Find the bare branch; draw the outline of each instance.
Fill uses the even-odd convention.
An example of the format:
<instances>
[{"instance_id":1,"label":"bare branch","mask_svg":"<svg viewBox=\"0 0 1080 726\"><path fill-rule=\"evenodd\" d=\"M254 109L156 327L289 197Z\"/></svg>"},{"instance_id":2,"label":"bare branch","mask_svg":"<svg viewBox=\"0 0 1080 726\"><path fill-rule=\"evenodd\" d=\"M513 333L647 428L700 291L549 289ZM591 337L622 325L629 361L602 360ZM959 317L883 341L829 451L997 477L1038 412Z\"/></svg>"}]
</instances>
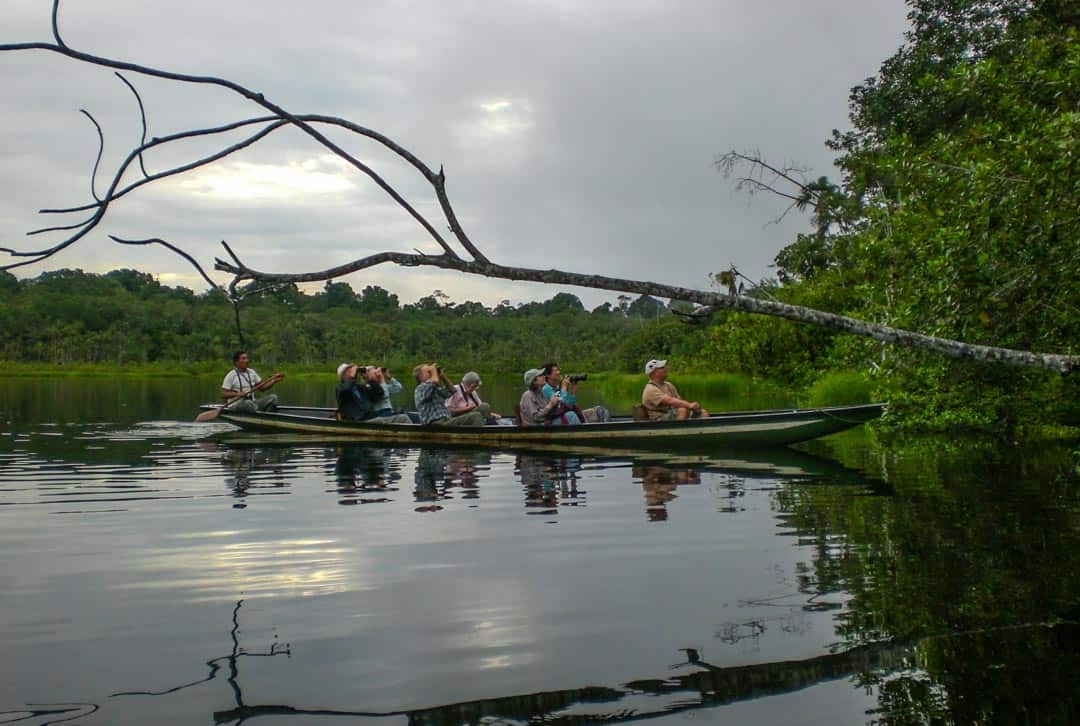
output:
<instances>
[{"instance_id":1,"label":"bare branch","mask_svg":"<svg viewBox=\"0 0 1080 726\"><path fill-rule=\"evenodd\" d=\"M75 229L87 224L93 219L89 218L80 222L62 226L57 226L37 229L29 231L25 234L28 236L33 236L45 233L57 231L63 231ZM14 251L8 250L5 248L0 248L0 251L5 251L15 255Z\"/></svg>"},{"instance_id":2,"label":"bare branch","mask_svg":"<svg viewBox=\"0 0 1080 726\"><path fill-rule=\"evenodd\" d=\"M797 179L792 175L796 173L803 174L807 170L797 166L788 166L779 168L765 161L759 152L745 154L734 151L730 151L717 159L714 164L719 171L726 177L730 177L738 164L744 162L750 164L752 171L755 167L761 171L766 170L772 173L775 178L783 179L801 190L806 190L806 181Z\"/></svg>"},{"instance_id":3,"label":"bare branch","mask_svg":"<svg viewBox=\"0 0 1080 726\"><path fill-rule=\"evenodd\" d=\"M221 126L191 130L157 138L135 149L118 169L117 177L122 177L132 160L151 149L171 142L227 132L249 125L272 122L266 128L242 141L213 154L183 165L148 176L112 193L99 202L64 208L43 208L38 211L43 214L63 214L94 209L105 203L111 202L146 184L189 171L222 159L257 142L273 131L288 125L287 121L271 116L265 116L231 123Z\"/></svg>"},{"instance_id":4,"label":"bare branch","mask_svg":"<svg viewBox=\"0 0 1080 726\"><path fill-rule=\"evenodd\" d=\"M801 196L792 195L781 191L772 186L752 177L741 177L736 180L736 189L741 190L746 190L752 194L761 191L768 191L778 196L792 200L794 205L804 200Z\"/></svg>"},{"instance_id":5,"label":"bare branch","mask_svg":"<svg viewBox=\"0 0 1080 726\"><path fill-rule=\"evenodd\" d=\"M188 253L175 245L159 238L153 238L138 240L131 240L118 237L114 235L109 235L110 239L117 243L126 245L141 246L156 244L160 244L185 259L193 266L212 289L217 289L224 292L223 288L212 280L207 274L200 264Z\"/></svg>"},{"instance_id":6,"label":"bare branch","mask_svg":"<svg viewBox=\"0 0 1080 726\"><path fill-rule=\"evenodd\" d=\"M52 211L77 211L96 208L96 213L81 225L68 226L79 231L49 248L31 251L21 251L4 248L0 249L13 257L29 257L33 259L0 266L0 270L8 270L40 262L54 255L73 244L94 229L104 216L110 203L132 189L147 183L211 163L254 143L278 127L286 125L286 121L277 121L254 135L217 153L191 163L140 180L119 193L115 190L127 169L144 147L137 148L131 152L120 166L114 177L104 198L92 205L64 210L48 210ZM172 139L156 139L147 144L146 148L180 137L188 137L218 132L216 130L199 130L173 135Z\"/></svg>"},{"instance_id":7,"label":"bare branch","mask_svg":"<svg viewBox=\"0 0 1080 726\"><path fill-rule=\"evenodd\" d=\"M58 20L60 0L54 0L51 15L51 25L53 36L57 45L63 48L66 46L60 34L58 24Z\"/></svg>"},{"instance_id":8,"label":"bare branch","mask_svg":"<svg viewBox=\"0 0 1080 726\"><path fill-rule=\"evenodd\" d=\"M103 153L104 139L102 129L94 117L89 112L84 109L80 109L80 112L88 118L94 126L97 132L99 142L98 149L90 180L90 186L91 194L96 201L101 202L101 198L97 195L95 187L97 174Z\"/></svg>"},{"instance_id":9,"label":"bare branch","mask_svg":"<svg viewBox=\"0 0 1080 726\"><path fill-rule=\"evenodd\" d=\"M130 82L119 71L114 74L130 89L136 100L139 108L141 124L140 148L145 146L148 127L145 108L140 95L134 85ZM144 161L142 152L138 157L140 167L145 178L149 176Z\"/></svg>"},{"instance_id":10,"label":"bare branch","mask_svg":"<svg viewBox=\"0 0 1080 726\"><path fill-rule=\"evenodd\" d=\"M37 49L58 53L83 62L110 68L129 71L149 76L186 83L217 86L230 90L270 111L298 128L336 155L368 176L378 186L413 217L444 250L447 255L456 256L452 249L430 222L425 218L379 175L371 168L348 153L307 122L278 105L268 100L261 94L231 81L211 76L197 76L166 71L138 64L112 59L75 50L63 45L42 43L19 43L15 44L0 44L0 51L28 50Z\"/></svg>"}]
</instances>

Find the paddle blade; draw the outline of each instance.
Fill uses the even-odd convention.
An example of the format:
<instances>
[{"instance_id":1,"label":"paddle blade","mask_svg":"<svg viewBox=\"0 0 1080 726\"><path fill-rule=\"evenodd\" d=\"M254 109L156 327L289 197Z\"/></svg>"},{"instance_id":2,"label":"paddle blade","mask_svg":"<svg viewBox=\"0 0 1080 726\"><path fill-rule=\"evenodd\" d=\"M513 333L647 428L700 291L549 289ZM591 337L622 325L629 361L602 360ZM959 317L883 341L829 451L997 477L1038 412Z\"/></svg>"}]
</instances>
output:
<instances>
[{"instance_id":1,"label":"paddle blade","mask_svg":"<svg viewBox=\"0 0 1080 726\"><path fill-rule=\"evenodd\" d=\"M205 422L213 420L220 414L221 408L215 408L203 412L198 415L195 420L197 422Z\"/></svg>"}]
</instances>

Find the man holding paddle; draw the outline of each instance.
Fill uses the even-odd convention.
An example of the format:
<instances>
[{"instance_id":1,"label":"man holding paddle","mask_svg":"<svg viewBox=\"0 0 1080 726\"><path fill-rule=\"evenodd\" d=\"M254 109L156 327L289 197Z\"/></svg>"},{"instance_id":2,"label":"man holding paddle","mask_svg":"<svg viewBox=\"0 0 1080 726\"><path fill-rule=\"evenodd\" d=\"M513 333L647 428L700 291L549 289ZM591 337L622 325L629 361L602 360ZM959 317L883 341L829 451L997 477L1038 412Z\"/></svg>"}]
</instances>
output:
<instances>
[{"instance_id":1,"label":"man holding paddle","mask_svg":"<svg viewBox=\"0 0 1080 726\"><path fill-rule=\"evenodd\" d=\"M236 351L233 357L234 366L224 378L221 388L221 396L229 410L245 413L253 413L259 411L273 411L277 409L277 395L271 394L257 399L255 393L268 390L284 378L284 373L277 372L264 381L255 370L249 367L249 357L246 351Z\"/></svg>"}]
</instances>

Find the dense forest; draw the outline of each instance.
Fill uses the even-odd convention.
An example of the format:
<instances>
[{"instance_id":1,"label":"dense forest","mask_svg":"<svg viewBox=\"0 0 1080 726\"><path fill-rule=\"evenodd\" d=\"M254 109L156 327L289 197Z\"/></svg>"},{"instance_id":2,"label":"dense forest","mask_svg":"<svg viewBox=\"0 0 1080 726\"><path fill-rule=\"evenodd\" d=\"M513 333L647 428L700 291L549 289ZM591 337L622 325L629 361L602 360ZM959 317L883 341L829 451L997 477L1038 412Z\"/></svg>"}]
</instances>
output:
<instances>
[{"instance_id":1,"label":"dense forest","mask_svg":"<svg viewBox=\"0 0 1080 726\"><path fill-rule=\"evenodd\" d=\"M834 131L827 144L836 154L837 178L775 174L763 157L728 155L718 165L729 173L766 182L755 190L779 192L776 201L808 211L812 227L776 255L776 278L744 294L758 295L966 342L1076 355L1080 329L1080 4L1059 0L908 0L910 27L903 46L850 94L850 129ZM487 370L519 370L523 362L556 357L584 370L635 371L650 356L672 357L683 370L738 372L800 388L831 381L842 386L857 380L891 403L890 420L910 427L990 430L1011 433L1029 424L1080 425L1080 387L1076 376L956 361L769 317L718 312L704 325L687 325L661 301L644 297L586 311L577 297L562 292L545 302L489 308L474 302L454 303L435 293L407 306L377 285L358 291L336 280L314 295L287 286L244 301L242 313L247 344L267 363L329 364L359 355L398 366L433 357L461 369L482 361ZM144 274L122 269L100 276L73 271L48 272L31 281L0 276L0 356L7 360L112 362L220 360L237 344L231 304L221 295L163 287Z\"/></svg>"},{"instance_id":2,"label":"dense forest","mask_svg":"<svg viewBox=\"0 0 1080 726\"><path fill-rule=\"evenodd\" d=\"M650 297L621 297L616 305L606 303L587 313L578 297L563 292L546 301L511 306L507 301L493 308L474 302L453 303L438 290L412 304L400 305L397 296L376 285L356 292L347 282L328 282L320 292L307 295L291 285L245 298L240 309L245 344L264 366L295 364L331 369L343 360L390 364L399 370L423 360L437 360L458 369L480 366L489 371L517 371L548 357L561 358L589 370L637 370L649 356L647 331L673 316L667 305ZM0 271L0 356L3 360L62 364L77 363L138 364L142 363L226 361L239 344L232 304L217 290L197 294L187 288L163 286L148 274L124 268L101 275L75 270L50 271L23 281Z\"/></svg>"}]
</instances>

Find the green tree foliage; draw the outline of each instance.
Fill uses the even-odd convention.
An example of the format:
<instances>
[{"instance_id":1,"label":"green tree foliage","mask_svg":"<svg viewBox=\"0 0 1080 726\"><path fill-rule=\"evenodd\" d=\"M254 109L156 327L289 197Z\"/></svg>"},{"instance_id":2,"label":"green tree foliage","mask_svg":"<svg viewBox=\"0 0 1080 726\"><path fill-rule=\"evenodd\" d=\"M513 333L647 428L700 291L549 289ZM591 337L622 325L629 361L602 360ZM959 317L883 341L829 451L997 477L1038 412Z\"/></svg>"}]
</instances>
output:
<instances>
[{"instance_id":1,"label":"green tree foliage","mask_svg":"<svg viewBox=\"0 0 1080 726\"><path fill-rule=\"evenodd\" d=\"M345 282L329 282L317 294L305 295L292 284L246 297L241 309L246 342L258 359L270 365L334 366L345 359L366 364L389 364L400 370L423 360L437 360L460 369L481 367L490 372L515 371L554 357L582 370L615 370L628 353L627 340L642 329L642 321L604 306L589 314L578 297L562 292L548 300L513 306L506 301L493 309L472 301L454 304L438 290L412 305L400 306L397 296L378 286L366 286L359 295ZM6 273L0 279L0 360L58 363L124 363L226 361L237 345L232 305L216 290L197 295L188 289L163 286L146 273L120 269L100 276L76 270L62 270L21 281ZM661 336L638 336L634 356L642 361L670 350ZM669 324L672 338L685 335L684 326L671 322L662 303L655 301L663 311L657 324Z\"/></svg>"},{"instance_id":2,"label":"green tree foliage","mask_svg":"<svg viewBox=\"0 0 1080 726\"><path fill-rule=\"evenodd\" d=\"M1075 353L1080 339L1080 88L1080 4L1021 0L909 0L911 27L905 45L882 65L878 74L851 91L851 131L835 133L829 144L837 152L843 182L813 181L814 231L800 236L777 256L782 298L899 327L970 342L1032 350ZM791 380L805 380L809 368L852 367L877 373L881 395L892 399L898 419L925 425L968 426L1009 430L1020 422L1050 417L1064 422L1076 418L1077 383L1051 374L948 361L927 354L806 332L791 324L758 320L734 325L721 318L712 354L744 369L755 364Z\"/></svg>"}]
</instances>

